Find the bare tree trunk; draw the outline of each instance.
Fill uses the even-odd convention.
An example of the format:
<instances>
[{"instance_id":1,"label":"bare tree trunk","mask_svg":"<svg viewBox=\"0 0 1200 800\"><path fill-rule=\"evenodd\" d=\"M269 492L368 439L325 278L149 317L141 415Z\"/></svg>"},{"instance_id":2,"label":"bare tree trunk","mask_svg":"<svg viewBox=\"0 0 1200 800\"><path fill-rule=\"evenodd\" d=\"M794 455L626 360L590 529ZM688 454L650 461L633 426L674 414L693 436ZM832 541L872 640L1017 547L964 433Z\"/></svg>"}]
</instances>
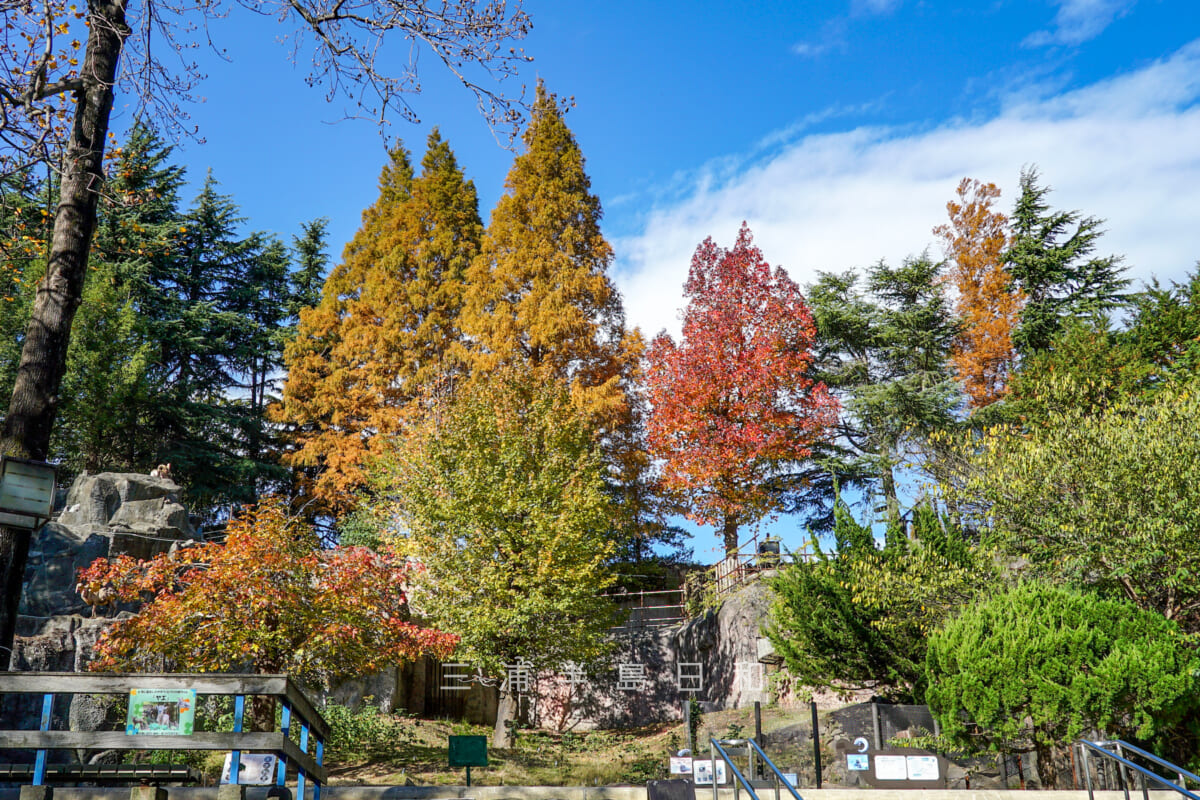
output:
<instances>
[{"instance_id":1,"label":"bare tree trunk","mask_svg":"<svg viewBox=\"0 0 1200 800\"><path fill-rule=\"evenodd\" d=\"M123 42L129 33L125 20L125 0L92 0L89 4L89 34L81 72L82 87L74 91L75 111L65 154L60 199L56 214L46 275L39 285L28 326L0 445L6 455L43 460L48 456L50 436L58 405L58 394L65 371L71 325L82 296L87 260L95 227L105 145L113 102L113 86ZM5 580L0 622L0 653L11 653L30 533L6 528L0 530L0 562Z\"/></svg>"},{"instance_id":2,"label":"bare tree trunk","mask_svg":"<svg viewBox=\"0 0 1200 800\"><path fill-rule=\"evenodd\" d=\"M517 720L519 699L518 695L505 684L500 690L496 720L493 732L492 747L506 749L512 746L512 736L514 724Z\"/></svg>"},{"instance_id":3,"label":"bare tree trunk","mask_svg":"<svg viewBox=\"0 0 1200 800\"><path fill-rule=\"evenodd\" d=\"M723 521L722 530L722 534L726 557L734 555L738 549L738 523L737 518L732 515L726 515Z\"/></svg>"}]
</instances>

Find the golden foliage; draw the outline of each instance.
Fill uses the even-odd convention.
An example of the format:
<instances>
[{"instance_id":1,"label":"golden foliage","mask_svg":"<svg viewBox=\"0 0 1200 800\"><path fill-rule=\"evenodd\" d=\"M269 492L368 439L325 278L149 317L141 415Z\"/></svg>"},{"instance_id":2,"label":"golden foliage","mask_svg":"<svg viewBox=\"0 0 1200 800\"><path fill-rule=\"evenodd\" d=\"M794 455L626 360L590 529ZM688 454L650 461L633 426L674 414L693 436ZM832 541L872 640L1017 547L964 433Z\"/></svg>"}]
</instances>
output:
<instances>
[{"instance_id":1,"label":"golden foliage","mask_svg":"<svg viewBox=\"0 0 1200 800\"><path fill-rule=\"evenodd\" d=\"M1007 216L992 210L993 203L1001 194L996 184L963 178L955 192L959 200L946 203L950 222L935 228L933 232L942 239L952 264L948 276L957 291L956 311L965 325L951 353L957 376L963 383L972 408L980 408L1001 399L1007 392L1009 378L1015 366L1016 351L1011 338L1025 300L1023 295L1011 286L1011 278L1000 259L1008 243Z\"/></svg>"}]
</instances>

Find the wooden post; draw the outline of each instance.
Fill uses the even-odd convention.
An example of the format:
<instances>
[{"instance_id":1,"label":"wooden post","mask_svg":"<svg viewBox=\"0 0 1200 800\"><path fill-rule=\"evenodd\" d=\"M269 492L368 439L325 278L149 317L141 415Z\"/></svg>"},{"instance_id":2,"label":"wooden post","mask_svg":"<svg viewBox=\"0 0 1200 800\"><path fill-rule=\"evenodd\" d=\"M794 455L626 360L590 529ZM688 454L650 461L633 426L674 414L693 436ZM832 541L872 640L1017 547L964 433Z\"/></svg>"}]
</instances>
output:
<instances>
[{"instance_id":1,"label":"wooden post","mask_svg":"<svg viewBox=\"0 0 1200 800\"><path fill-rule=\"evenodd\" d=\"M882 730L877 701L871 700L871 706L873 729L876 749L883 749Z\"/></svg>"}]
</instances>

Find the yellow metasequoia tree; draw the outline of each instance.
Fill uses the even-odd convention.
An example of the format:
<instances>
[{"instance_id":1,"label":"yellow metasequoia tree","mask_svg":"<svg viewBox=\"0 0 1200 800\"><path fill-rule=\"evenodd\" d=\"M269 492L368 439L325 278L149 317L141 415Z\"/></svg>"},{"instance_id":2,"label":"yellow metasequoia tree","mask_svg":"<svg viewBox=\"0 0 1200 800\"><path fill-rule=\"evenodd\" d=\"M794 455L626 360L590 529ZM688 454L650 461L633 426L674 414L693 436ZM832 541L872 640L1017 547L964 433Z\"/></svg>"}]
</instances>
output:
<instances>
[{"instance_id":1,"label":"yellow metasequoia tree","mask_svg":"<svg viewBox=\"0 0 1200 800\"><path fill-rule=\"evenodd\" d=\"M530 125L524 134L525 152L517 157L505 180L506 192L495 207L478 256L469 271L461 326L471 342L467 357L474 374L487 375L504 364L524 362L544 380L560 380L570 386L575 401L603 427L619 426L630 414L630 395L642 346L640 333L626 331L621 297L607 274L614 253L600 231L601 205L591 190L583 156L555 97L539 83Z\"/></svg>"},{"instance_id":2,"label":"yellow metasequoia tree","mask_svg":"<svg viewBox=\"0 0 1200 800\"><path fill-rule=\"evenodd\" d=\"M591 191L583 154L564 119L558 100L539 82L530 124L523 136L524 152L517 156L505 180L506 190L494 210L478 256L468 272L461 325L469 346L464 349L470 373L485 379L506 365L524 365L542 382L557 381L568 387L573 401L597 432L623 499L620 510L630 518L617 524L632 533L654 514L643 480L649 463L637 433L641 415L636 387L639 361L645 343L637 330L626 331L622 300L608 273L614 252L600 231L601 203Z\"/></svg>"},{"instance_id":3,"label":"yellow metasequoia tree","mask_svg":"<svg viewBox=\"0 0 1200 800\"><path fill-rule=\"evenodd\" d=\"M993 203L1001 194L996 184L963 178L956 191L958 200L947 202L950 223L934 228L934 233L942 239L951 264L947 277L957 290L956 311L963 323L963 330L957 338L951 355L957 376L963 383L972 408L982 408L1000 399L1007 393L1009 378L1014 369L1017 355L1011 338L1024 303L1024 296L1011 285L1011 278L1001 260L1008 243L1007 216L992 210Z\"/></svg>"},{"instance_id":4,"label":"yellow metasequoia tree","mask_svg":"<svg viewBox=\"0 0 1200 800\"><path fill-rule=\"evenodd\" d=\"M478 252L482 229L475 186L463 176L451 150L435 130L430 136L419 176L415 178L409 155L401 146L394 149L381 175L379 200L364 212L362 225L327 279L318 306L301 311L297 336L284 352L288 375L281 404L274 409L274 418L293 427L293 448L286 459L307 482L301 493L318 501L317 511L339 515L352 508L355 491L365 483L364 466L369 455L380 450L388 435L399 431L421 395L455 372L464 273Z\"/></svg>"},{"instance_id":5,"label":"yellow metasequoia tree","mask_svg":"<svg viewBox=\"0 0 1200 800\"><path fill-rule=\"evenodd\" d=\"M471 343L468 359L473 373L487 375L505 363L526 362L542 379L566 381L578 403L604 423L614 423L628 413L630 389L642 345L640 334L626 332L621 298L607 274L614 253L600 231L601 208L599 199L591 193L584 158L556 100L539 81L530 124L523 137L526 151L517 157L505 180L506 191L494 210L479 255L469 270L462 326Z\"/></svg>"}]
</instances>

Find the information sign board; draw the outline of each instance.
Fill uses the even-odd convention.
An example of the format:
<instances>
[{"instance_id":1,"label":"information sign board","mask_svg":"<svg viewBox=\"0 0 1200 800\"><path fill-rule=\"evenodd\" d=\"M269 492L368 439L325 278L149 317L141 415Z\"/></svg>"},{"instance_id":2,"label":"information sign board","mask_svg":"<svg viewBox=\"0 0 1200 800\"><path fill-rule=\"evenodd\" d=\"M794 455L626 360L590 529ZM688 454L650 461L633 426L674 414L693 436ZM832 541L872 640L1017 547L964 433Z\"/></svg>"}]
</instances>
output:
<instances>
[{"instance_id":1,"label":"information sign board","mask_svg":"<svg viewBox=\"0 0 1200 800\"><path fill-rule=\"evenodd\" d=\"M196 690L157 690L131 689L129 698L126 731L126 735L189 735L193 734Z\"/></svg>"},{"instance_id":2,"label":"information sign board","mask_svg":"<svg viewBox=\"0 0 1200 800\"><path fill-rule=\"evenodd\" d=\"M239 762L239 784L246 785L270 785L274 783L276 768L278 763L276 754L254 754L242 753ZM231 754L226 753L221 780L221 784L229 784L231 780Z\"/></svg>"}]
</instances>

